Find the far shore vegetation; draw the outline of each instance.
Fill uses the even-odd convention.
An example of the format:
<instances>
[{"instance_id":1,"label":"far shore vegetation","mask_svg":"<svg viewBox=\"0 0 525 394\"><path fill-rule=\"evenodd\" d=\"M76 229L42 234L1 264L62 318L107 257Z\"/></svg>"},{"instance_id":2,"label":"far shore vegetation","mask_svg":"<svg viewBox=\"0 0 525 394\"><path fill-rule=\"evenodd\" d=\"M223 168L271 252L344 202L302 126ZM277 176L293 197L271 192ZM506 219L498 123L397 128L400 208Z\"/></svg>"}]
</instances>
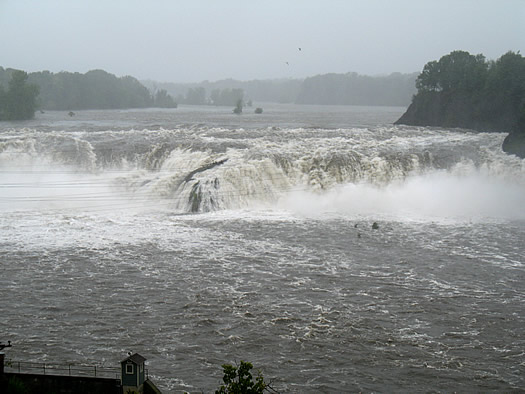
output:
<instances>
[{"instance_id":1,"label":"far shore vegetation","mask_svg":"<svg viewBox=\"0 0 525 394\"><path fill-rule=\"evenodd\" d=\"M119 78L102 70L93 70L84 74L66 72L52 73L47 71L28 73L24 71L0 67L0 120L20 120L33 118L36 109L67 111L97 109L120 109L153 107L166 108L176 108L177 104L170 94L164 89L158 89L152 92L133 77L127 76Z\"/></svg>"},{"instance_id":2,"label":"far shore vegetation","mask_svg":"<svg viewBox=\"0 0 525 394\"><path fill-rule=\"evenodd\" d=\"M415 81L417 74L405 74L395 73L385 76L365 76L354 73L319 75L304 79L238 81L231 79L213 82L206 81L194 84L163 83L150 81L140 81L130 76L119 77L102 70L92 70L85 73L43 71L28 73L24 71L0 67L0 120L19 120L32 118L36 110L74 111L79 110L145 108L151 107L164 108L177 108L178 104L225 106L235 107L237 114L242 112L239 102L251 106L252 101L267 102L326 105L355 105L406 106L415 92Z\"/></svg>"},{"instance_id":3,"label":"far shore vegetation","mask_svg":"<svg viewBox=\"0 0 525 394\"><path fill-rule=\"evenodd\" d=\"M179 104L194 105L235 106L239 99L247 103L254 102L260 103L264 102L321 105L357 105L380 106L408 106L412 97L416 93L415 82L418 73L405 74L399 73L377 76L367 76L354 73L341 74L331 73L300 79L284 79L240 81L232 79L219 80L214 82L206 81L198 83L162 83L150 81L141 81L150 88L161 87L167 90L176 100Z\"/></svg>"}]
</instances>

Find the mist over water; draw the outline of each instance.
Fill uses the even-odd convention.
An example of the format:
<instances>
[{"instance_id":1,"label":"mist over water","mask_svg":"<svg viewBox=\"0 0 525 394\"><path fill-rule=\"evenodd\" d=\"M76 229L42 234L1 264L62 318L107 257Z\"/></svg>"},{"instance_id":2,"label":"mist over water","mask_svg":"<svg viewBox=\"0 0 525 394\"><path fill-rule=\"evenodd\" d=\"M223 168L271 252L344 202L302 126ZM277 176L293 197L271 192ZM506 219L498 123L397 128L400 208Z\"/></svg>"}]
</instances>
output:
<instances>
[{"instance_id":1,"label":"mist over water","mask_svg":"<svg viewBox=\"0 0 525 394\"><path fill-rule=\"evenodd\" d=\"M524 190L523 186L504 179L495 179L476 173L461 176L443 172L436 172L431 174L416 176L384 186L365 184L348 184L322 195L300 192L291 193L282 199L282 206L288 210L309 216L317 216L329 213L345 215L352 217L374 216L379 219L409 221L434 221L449 220L464 221L496 219L525 219L525 213L520 207Z\"/></svg>"},{"instance_id":2,"label":"mist over water","mask_svg":"<svg viewBox=\"0 0 525 394\"><path fill-rule=\"evenodd\" d=\"M3 274L0 282L3 301L1 337L14 343L7 356L22 361L116 365L131 349L147 357L150 376L165 392L212 391L221 383L221 363L250 360L283 392L426 391L519 391L524 383L523 326L525 211L521 208L525 189L525 161L500 152L504 135L391 125L404 108L266 106L263 115L232 115L230 109L191 107L168 111L84 111L72 119L61 113L39 114L32 122L0 124L0 241Z\"/></svg>"}]
</instances>

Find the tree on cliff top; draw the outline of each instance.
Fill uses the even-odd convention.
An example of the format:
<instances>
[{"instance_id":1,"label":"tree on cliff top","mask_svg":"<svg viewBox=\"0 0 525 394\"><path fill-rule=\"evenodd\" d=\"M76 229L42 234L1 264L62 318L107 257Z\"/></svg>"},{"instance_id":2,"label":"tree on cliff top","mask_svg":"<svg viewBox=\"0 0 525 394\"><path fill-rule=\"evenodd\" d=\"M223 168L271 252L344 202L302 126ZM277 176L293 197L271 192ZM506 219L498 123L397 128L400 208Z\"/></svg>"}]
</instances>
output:
<instances>
[{"instance_id":1,"label":"tree on cliff top","mask_svg":"<svg viewBox=\"0 0 525 394\"><path fill-rule=\"evenodd\" d=\"M416 84L418 91L446 91L457 90L469 92L483 88L487 75L488 66L483 55L479 54L474 56L465 51L454 51L447 55L442 57L437 61L432 61L426 64L421 74L417 77Z\"/></svg>"},{"instance_id":2,"label":"tree on cliff top","mask_svg":"<svg viewBox=\"0 0 525 394\"><path fill-rule=\"evenodd\" d=\"M525 58L518 53L508 52L495 61L486 62L484 55L472 55L464 51L455 51L436 60L427 63L416 81L417 93L407 111L395 124L403 124L429 126L460 127L486 131L497 131L502 132L519 131L525 133Z\"/></svg>"}]
</instances>

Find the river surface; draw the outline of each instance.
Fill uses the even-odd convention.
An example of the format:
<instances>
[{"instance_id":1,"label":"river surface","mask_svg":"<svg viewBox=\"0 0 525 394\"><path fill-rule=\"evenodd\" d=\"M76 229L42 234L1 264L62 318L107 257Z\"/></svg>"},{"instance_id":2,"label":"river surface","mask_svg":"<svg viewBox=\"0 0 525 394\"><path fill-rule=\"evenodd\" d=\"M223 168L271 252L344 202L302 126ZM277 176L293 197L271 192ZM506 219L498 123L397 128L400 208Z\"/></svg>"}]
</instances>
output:
<instances>
[{"instance_id":1,"label":"river surface","mask_svg":"<svg viewBox=\"0 0 525 394\"><path fill-rule=\"evenodd\" d=\"M34 120L17 123L0 122L0 279L1 313L0 341L14 343L5 352L10 360L117 366L130 350L146 357L150 378L165 392L212 392L221 384L222 364L249 361L282 393L403 392L525 392L525 161L501 152L503 134L392 125L405 108L265 105L263 114L254 114L251 108L238 117L225 107L184 107L168 110L90 111L37 113Z\"/></svg>"}]
</instances>

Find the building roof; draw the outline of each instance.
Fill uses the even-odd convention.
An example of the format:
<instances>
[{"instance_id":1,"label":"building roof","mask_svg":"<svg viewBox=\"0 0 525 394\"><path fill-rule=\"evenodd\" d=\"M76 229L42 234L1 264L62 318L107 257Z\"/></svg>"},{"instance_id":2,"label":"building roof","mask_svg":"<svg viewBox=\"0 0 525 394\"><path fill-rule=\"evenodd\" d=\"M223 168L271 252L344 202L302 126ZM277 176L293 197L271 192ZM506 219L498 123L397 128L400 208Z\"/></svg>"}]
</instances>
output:
<instances>
[{"instance_id":1,"label":"building roof","mask_svg":"<svg viewBox=\"0 0 525 394\"><path fill-rule=\"evenodd\" d=\"M140 364L144 363L146 359L142 356L137 353L136 353L132 355L121 361L121 363L128 362L126 361L131 361L135 363L136 364Z\"/></svg>"}]
</instances>

